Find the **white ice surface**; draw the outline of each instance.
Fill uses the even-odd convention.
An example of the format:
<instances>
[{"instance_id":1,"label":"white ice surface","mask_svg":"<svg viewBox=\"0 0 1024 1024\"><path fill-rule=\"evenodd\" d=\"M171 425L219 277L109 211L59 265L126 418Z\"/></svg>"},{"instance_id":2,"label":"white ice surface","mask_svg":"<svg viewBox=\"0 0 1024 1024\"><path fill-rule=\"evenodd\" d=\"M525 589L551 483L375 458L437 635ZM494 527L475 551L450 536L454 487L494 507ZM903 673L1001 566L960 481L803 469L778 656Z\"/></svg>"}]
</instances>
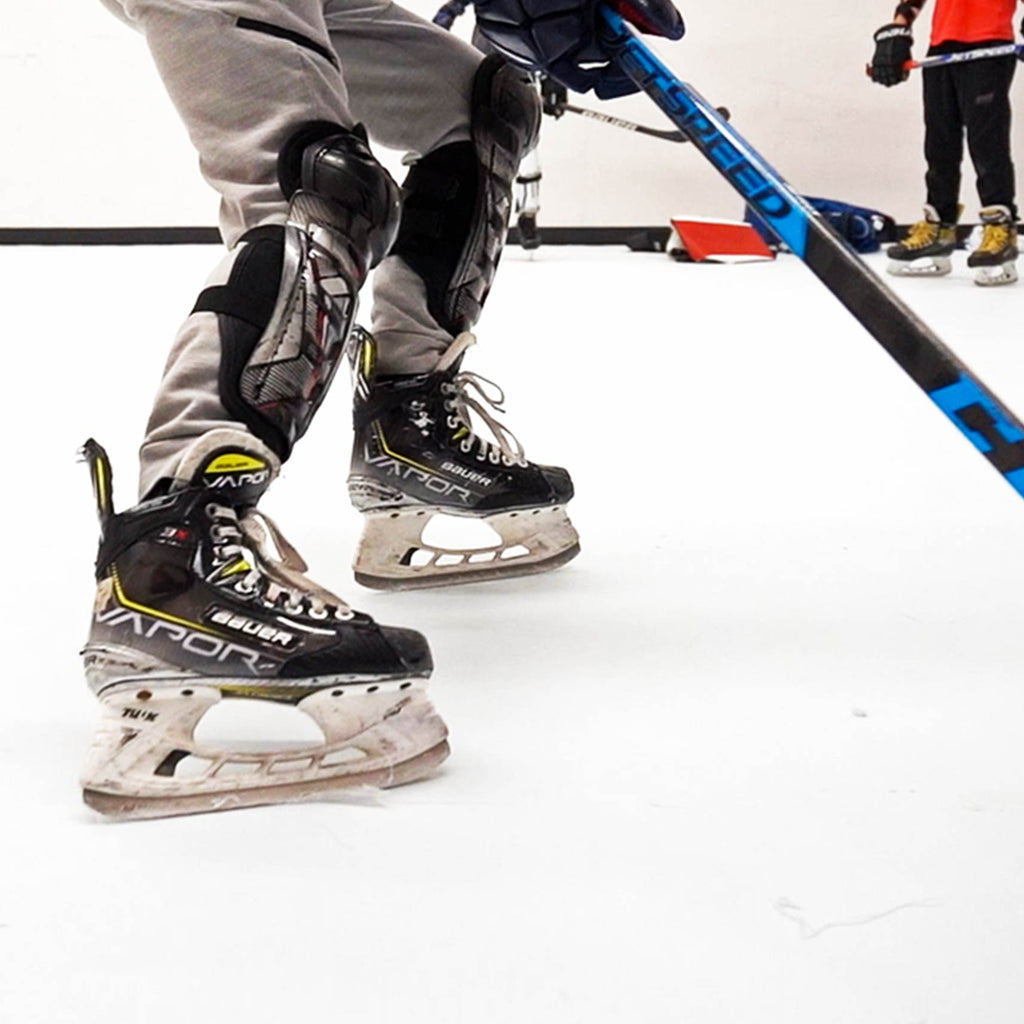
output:
<instances>
[{"instance_id":1,"label":"white ice surface","mask_svg":"<svg viewBox=\"0 0 1024 1024\"><path fill-rule=\"evenodd\" d=\"M5 295L5 668L0 723L0 1020L7 1024L364 1021L374 1024L1019 1024L1024 1017L1024 691L1022 637L1024 504L796 259L746 266L695 266L617 249L509 249L467 365L506 387L510 422L533 458L571 467L582 556L548 577L391 596L357 587L347 569L361 523L346 501L348 386L343 378L265 505L322 579L382 621L422 628L435 650L434 701L451 726L453 754L439 778L403 789L327 802L123 825L104 823L80 804L76 776L98 712L77 662L90 611L95 530L87 475L73 451L90 434L111 450L119 507L134 501L135 451L170 337L218 254L203 248L0 248ZM951 279L890 283L1011 406L1024 411L1023 286L984 291L972 285L961 256Z\"/></svg>"}]
</instances>

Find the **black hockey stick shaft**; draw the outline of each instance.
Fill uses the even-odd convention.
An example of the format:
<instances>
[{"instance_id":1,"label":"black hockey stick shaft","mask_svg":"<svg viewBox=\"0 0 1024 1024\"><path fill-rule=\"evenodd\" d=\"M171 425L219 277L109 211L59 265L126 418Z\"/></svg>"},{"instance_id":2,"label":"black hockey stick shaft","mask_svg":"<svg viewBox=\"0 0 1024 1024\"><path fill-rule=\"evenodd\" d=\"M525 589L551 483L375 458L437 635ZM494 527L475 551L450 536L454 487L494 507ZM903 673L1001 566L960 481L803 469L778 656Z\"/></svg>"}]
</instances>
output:
<instances>
[{"instance_id":1,"label":"black hockey stick shaft","mask_svg":"<svg viewBox=\"0 0 1024 1024\"><path fill-rule=\"evenodd\" d=\"M867 266L811 205L790 186L691 86L682 82L641 42L617 13L602 5L603 41L610 55L771 227L775 234L799 257L1023 498L1024 494L1024 425Z\"/></svg>"},{"instance_id":2,"label":"black hockey stick shaft","mask_svg":"<svg viewBox=\"0 0 1024 1024\"><path fill-rule=\"evenodd\" d=\"M586 117L593 120L640 134L678 143L685 143L691 141L681 130L662 130L649 127L627 120L589 109L579 107L566 103L561 103L557 109ZM717 107L718 113L726 120L730 120L731 114L726 107Z\"/></svg>"}]
</instances>

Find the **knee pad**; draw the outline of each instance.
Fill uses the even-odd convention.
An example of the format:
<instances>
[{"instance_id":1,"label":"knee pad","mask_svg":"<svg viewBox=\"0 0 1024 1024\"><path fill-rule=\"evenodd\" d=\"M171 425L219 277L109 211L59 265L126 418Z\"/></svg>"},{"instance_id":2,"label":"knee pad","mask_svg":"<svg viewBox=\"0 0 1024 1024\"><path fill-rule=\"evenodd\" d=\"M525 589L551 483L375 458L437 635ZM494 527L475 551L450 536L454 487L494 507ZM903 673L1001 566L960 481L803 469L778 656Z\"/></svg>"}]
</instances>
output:
<instances>
[{"instance_id":1,"label":"knee pad","mask_svg":"<svg viewBox=\"0 0 1024 1024\"><path fill-rule=\"evenodd\" d=\"M528 77L496 56L489 56L481 63L473 83L470 141L450 144L428 154L415 164L403 184L404 199L399 233L391 253L401 257L425 283L429 311L439 325L454 336L472 327L479 315L493 279L507 233L513 186L521 158L536 142L540 121L540 101Z\"/></svg>"},{"instance_id":2,"label":"knee pad","mask_svg":"<svg viewBox=\"0 0 1024 1024\"><path fill-rule=\"evenodd\" d=\"M323 208L322 224L347 239L354 259L365 273L382 259L392 245L398 228L400 203L398 186L370 150L365 130L361 124L349 131L329 122L311 122L298 130L284 147L278 161L279 183L284 194L291 202L290 213L301 200L298 196L315 197Z\"/></svg>"},{"instance_id":3,"label":"knee pad","mask_svg":"<svg viewBox=\"0 0 1024 1024\"><path fill-rule=\"evenodd\" d=\"M193 310L218 313L221 345L219 388L223 406L284 460L308 427L333 378L356 313L357 297L369 269L381 260L391 244L398 226L399 195L397 185L373 157L362 130L348 131L335 124L315 123L298 130L283 151L279 163L280 184L289 202L287 224L262 226L247 233L226 285L205 289Z\"/></svg>"}]
</instances>

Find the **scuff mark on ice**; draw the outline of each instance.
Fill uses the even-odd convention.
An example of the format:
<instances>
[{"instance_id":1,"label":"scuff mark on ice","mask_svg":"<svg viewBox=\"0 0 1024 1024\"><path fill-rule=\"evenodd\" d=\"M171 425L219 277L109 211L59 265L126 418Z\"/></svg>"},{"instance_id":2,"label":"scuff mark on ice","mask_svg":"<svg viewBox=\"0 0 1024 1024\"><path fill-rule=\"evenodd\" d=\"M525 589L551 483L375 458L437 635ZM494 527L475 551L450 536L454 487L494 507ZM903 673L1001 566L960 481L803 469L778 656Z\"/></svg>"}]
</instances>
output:
<instances>
[{"instance_id":1,"label":"scuff mark on ice","mask_svg":"<svg viewBox=\"0 0 1024 1024\"><path fill-rule=\"evenodd\" d=\"M830 929L856 927L873 923L902 911L913 909L934 909L943 906L940 902L933 900L905 902L877 913L854 918L827 922L815 928L809 924L801 907L784 896L775 902L774 907L777 912L798 925L801 938L805 940L814 939Z\"/></svg>"}]
</instances>

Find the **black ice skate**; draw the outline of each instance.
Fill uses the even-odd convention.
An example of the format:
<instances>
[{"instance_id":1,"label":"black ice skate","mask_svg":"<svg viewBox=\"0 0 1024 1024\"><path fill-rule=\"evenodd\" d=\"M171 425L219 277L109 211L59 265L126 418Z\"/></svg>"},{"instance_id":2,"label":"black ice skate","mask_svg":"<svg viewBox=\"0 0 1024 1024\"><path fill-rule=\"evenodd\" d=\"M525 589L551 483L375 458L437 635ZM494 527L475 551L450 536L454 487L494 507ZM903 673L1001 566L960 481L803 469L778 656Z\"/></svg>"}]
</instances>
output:
<instances>
[{"instance_id":1,"label":"black ice skate","mask_svg":"<svg viewBox=\"0 0 1024 1024\"><path fill-rule=\"evenodd\" d=\"M924 219L912 225L906 238L885 250L890 262L887 267L889 273L898 276L941 276L951 273L951 257L957 246L956 223L943 222L934 207L927 204L924 208Z\"/></svg>"},{"instance_id":2,"label":"black ice skate","mask_svg":"<svg viewBox=\"0 0 1024 1024\"><path fill-rule=\"evenodd\" d=\"M153 817L314 798L328 789L359 785L386 787L418 779L429 772L447 756L446 728L425 697L425 682L433 667L427 641L415 631L378 625L302 575L306 564L255 505L276 471L272 455L238 444L239 432L221 429L208 435L184 457L181 476L185 484L117 515L113 509L110 466L105 451L92 440L82 450L91 468L102 532L97 562L98 591L89 639L83 652L88 682L105 709L81 778L86 803L105 814L124 818ZM242 753L200 747L192 734L202 715L223 698L253 698L293 705L309 715L324 733L324 743L300 749Z\"/></svg>"},{"instance_id":3,"label":"black ice skate","mask_svg":"<svg viewBox=\"0 0 1024 1024\"><path fill-rule=\"evenodd\" d=\"M503 395L490 381L460 370L463 353L475 340L469 332L457 336L434 373L405 376L377 376L374 369L375 349L371 335L358 329L354 351L355 387L355 435L349 487L352 502L364 515L364 532L354 561L356 580L369 587L399 589L467 582L540 572L562 565L579 553L579 539L564 509L574 490L565 469L534 464L525 459L521 446L492 413L501 411ZM423 532L433 517L440 514L482 520L498 534L499 542L485 547L448 547L425 540ZM490 441L474 432L471 415L483 423L494 438Z\"/></svg>"},{"instance_id":4,"label":"black ice skate","mask_svg":"<svg viewBox=\"0 0 1024 1024\"><path fill-rule=\"evenodd\" d=\"M1018 279L1016 260L1018 255L1017 231L1010 209L1005 206L991 206L981 210L980 215L983 226L982 238L978 248L968 256L968 266L976 271L975 283L981 286L995 286L1015 283Z\"/></svg>"}]
</instances>

